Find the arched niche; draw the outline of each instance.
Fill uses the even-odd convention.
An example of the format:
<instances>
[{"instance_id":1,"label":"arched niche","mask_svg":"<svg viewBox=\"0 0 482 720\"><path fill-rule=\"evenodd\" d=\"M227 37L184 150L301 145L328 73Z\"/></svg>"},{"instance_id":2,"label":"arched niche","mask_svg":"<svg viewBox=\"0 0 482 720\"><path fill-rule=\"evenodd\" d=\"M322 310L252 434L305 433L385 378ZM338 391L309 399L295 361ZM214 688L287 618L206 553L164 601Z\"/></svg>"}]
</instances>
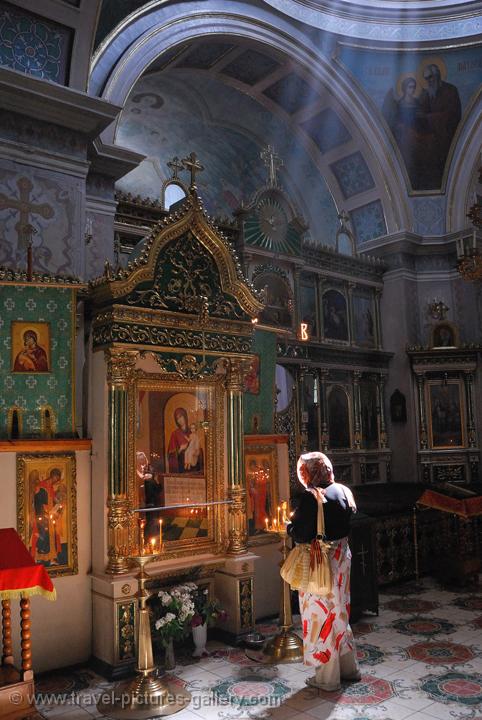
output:
<instances>
[{"instance_id":1,"label":"arched niche","mask_svg":"<svg viewBox=\"0 0 482 720\"><path fill-rule=\"evenodd\" d=\"M335 385L329 390L328 397L328 425L329 445L330 449L346 449L351 447L351 423L350 400L347 392L343 386Z\"/></svg>"}]
</instances>

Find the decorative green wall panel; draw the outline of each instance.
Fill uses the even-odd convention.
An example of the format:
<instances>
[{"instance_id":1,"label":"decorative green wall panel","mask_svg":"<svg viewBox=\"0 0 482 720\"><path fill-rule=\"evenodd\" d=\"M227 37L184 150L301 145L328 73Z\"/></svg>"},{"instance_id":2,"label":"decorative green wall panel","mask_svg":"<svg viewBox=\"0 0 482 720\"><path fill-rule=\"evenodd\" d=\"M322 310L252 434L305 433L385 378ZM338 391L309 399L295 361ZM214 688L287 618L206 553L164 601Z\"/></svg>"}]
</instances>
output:
<instances>
[{"instance_id":1,"label":"decorative green wall panel","mask_svg":"<svg viewBox=\"0 0 482 720\"><path fill-rule=\"evenodd\" d=\"M74 432L73 399L73 339L75 335L75 289L62 287L46 287L6 284L0 286L0 435L4 437L8 434L9 409L15 406L22 410L22 430L20 437L39 436L41 432L41 406L50 406L53 412L52 427L56 435L69 436ZM32 337L32 330L36 337L37 349L30 353L25 351L25 335Z\"/></svg>"},{"instance_id":2,"label":"decorative green wall panel","mask_svg":"<svg viewBox=\"0 0 482 720\"><path fill-rule=\"evenodd\" d=\"M257 432L261 434L273 434L275 385L276 349L276 333L264 330L256 329L254 333L254 339L252 352L259 356L259 394L244 392L244 434L252 434Z\"/></svg>"}]
</instances>

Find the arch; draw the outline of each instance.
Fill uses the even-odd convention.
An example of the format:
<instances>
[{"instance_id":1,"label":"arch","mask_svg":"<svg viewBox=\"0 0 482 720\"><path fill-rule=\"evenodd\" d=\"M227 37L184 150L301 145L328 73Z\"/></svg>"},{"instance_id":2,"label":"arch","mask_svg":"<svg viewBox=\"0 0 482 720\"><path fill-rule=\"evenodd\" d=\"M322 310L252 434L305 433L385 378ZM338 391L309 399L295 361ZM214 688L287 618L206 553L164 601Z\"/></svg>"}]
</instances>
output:
<instances>
[{"instance_id":1,"label":"arch","mask_svg":"<svg viewBox=\"0 0 482 720\"><path fill-rule=\"evenodd\" d=\"M229 37L260 43L281 53L299 65L303 72L325 87L331 99L343 108L343 120L348 122L356 144L365 156L367 146L372 150L365 158L375 181L376 191L382 202L389 233L410 227L411 210L405 198L403 172L396 158L387 160L384 151L385 139L383 133L354 88L312 39L290 21L265 8L257 8L235 0L207 0L202 6L189 2L180 6L161 7L161 3L156 0L128 17L104 41L93 60L89 92L122 106L137 81L157 57L185 43L208 36ZM339 208L342 201L340 190L327 168L325 179ZM102 135L104 142L113 143L115 134L115 125L111 125Z\"/></svg>"},{"instance_id":2,"label":"arch","mask_svg":"<svg viewBox=\"0 0 482 720\"><path fill-rule=\"evenodd\" d=\"M482 91L478 95L474 101L470 110L466 115L465 121L457 136L457 141L452 153L452 160L447 182L447 189L446 222L447 232L453 232L463 230L470 226L470 222L466 215L473 202L472 198L475 184L481 164L482 134Z\"/></svg>"},{"instance_id":3,"label":"arch","mask_svg":"<svg viewBox=\"0 0 482 720\"><path fill-rule=\"evenodd\" d=\"M352 427L349 395L344 387L340 385L334 385L329 389L327 402L328 408L328 423L329 445L330 449L347 449L351 447L352 443Z\"/></svg>"}]
</instances>

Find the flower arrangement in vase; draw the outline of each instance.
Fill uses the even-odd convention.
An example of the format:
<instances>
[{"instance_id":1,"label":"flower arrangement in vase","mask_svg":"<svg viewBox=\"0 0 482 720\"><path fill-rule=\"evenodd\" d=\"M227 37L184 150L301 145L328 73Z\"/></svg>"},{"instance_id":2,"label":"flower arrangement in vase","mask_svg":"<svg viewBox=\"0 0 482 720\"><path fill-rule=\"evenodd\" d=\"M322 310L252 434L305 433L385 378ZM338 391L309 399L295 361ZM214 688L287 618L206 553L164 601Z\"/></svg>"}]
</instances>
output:
<instances>
[{"instance_id":1,"label":"flower arrangement in vase","mask_svg":"<svg viewBox=\"0 0 482 720\"><path fill-rule=\"evenodd\" d=\"M166 658L165 665L166 669L173 669L175 665L173 650L173 642L181 640L188 634L191 620L195 612L193 597L194 592L198 589L195 583L188 582L184 584L175 586L168 591L162 590L158 593L158 602L154 603L153 612L155 616L154 627L158 634L161 642L165 649Z\"/></svg>"},{"instance_id":2,"label":"flower arrangement in vase","mask_svg":"<svg viewBox=\"0 0 482 720\"><path fill-rule=\"evenodd\" d=\"M208 654L206 649L207 635L207 627L217 621L222 622L226 620L228 614L221 608L217 599L209 600L209 592L207 588L201 588L197 587L192 596L194 608L194 612L190 620L195 648L193 653L193 657L202 657Z\"/></svg>"}]
</instances>

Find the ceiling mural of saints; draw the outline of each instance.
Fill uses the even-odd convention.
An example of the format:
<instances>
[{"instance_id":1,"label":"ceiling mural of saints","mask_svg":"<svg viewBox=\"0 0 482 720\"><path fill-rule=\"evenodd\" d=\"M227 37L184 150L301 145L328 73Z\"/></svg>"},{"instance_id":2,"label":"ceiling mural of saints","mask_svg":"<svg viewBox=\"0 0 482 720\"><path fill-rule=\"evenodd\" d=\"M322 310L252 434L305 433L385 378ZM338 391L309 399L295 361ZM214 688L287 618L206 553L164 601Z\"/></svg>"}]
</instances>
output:
<instances>
[{"instance_id":1,"label":"ceiling mural of saints","mask_svg":"<svg viewBox=\"0 0 482 720\"><path fill-rule=\"evenodd\" d=\"M482 60L482 51L480 47L470 47L448 50L417 52L390 51L351 47L340 44L338 50L338 60L354 77L380 112L393 138L405 165L412 191L442 190L446 165L457 130L460 126L464 113L480 90L480 68Z\"/></svg>"}]
</instances>

